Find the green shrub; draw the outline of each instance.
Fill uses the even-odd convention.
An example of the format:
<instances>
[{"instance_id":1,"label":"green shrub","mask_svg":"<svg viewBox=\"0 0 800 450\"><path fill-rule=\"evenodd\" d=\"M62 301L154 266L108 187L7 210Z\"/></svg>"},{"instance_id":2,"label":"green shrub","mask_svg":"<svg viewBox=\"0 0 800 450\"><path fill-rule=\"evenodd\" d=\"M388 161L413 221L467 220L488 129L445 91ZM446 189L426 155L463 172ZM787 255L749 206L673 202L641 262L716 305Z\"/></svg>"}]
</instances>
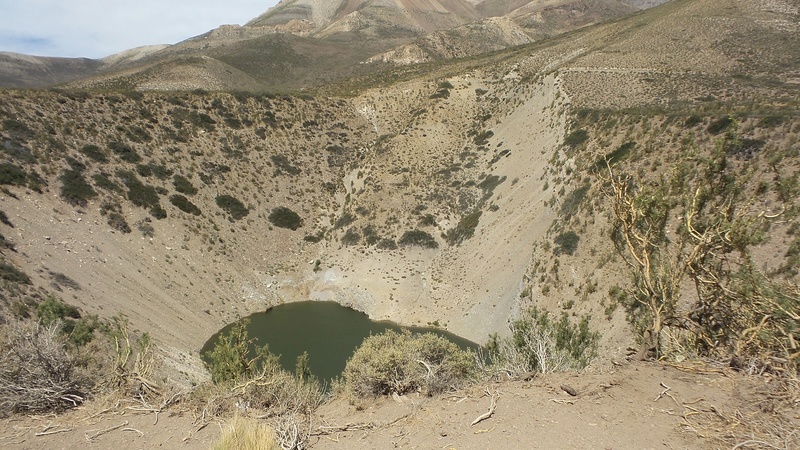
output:
<instances>
[{"instance_id":1,"label":"green shrub","mask_svg":"<svg viewBox=\"0 0 800 450\"><path fill-rule=\"evenodd\" d=\"M523 312L520 317L510 325L511 336L503 339L493 334L486 346L493 364L505 371L518 374L531 371L545 373L573 369L583 369L597 355L598 333L589 331L588 316L583 316L577 325L571 323L566 313L563 313L560 320L556 320L547 312L534 307Z\"/></svg>"},{"instance_id":2,"label":"green shrub","mask_svg":"<svg viewBox=\"0 0 800 450\"><path fill-rule=\"evenodd\" d=\"M583 129L576 129L564 138L564 144L573 148L585 142L589 139L589 135L587 130Z\"/></svg>"},{"instance_id":3,"label":"green shrub","mask_svg":"<svg viewBox=\"0 0 800 450\"><path fill-rule=\"evenodd\" d=\"M425 231L417 230L410 230L412 231L407 231L403 234L398 242L399 245L406 246L417 246L430 249L435 249L439 247L439 245L435 238Z\"/></svg>"},{"instance_id":4,"label":"green shrub","mask_svg":"<svg viewBox=\"0 0 800 450\"><path fill-rule=\"evenodd\" d=\"M561 233L555 237L554 241L556 245L554 252L557 255L565 253L572 256L577 249L579 240L579 236L573 231L568 231Z\"/></svg>"},{"instance_id":5,"label":"green shrub","mask_svg":"<svg viewBox=\"0 0 800 450\"><path fill-rule=\"evenodd\" d=\"M202 355L207 368L211 374L213 383L220 383L238 380L255 375L258 371L267 368L279 367L279 357L271 354L267 345L259 346L255 345L255 338L249 338L247 330L249 319L242 319L233 326L228 332L221 335L211 351Z\"/></svg>"},{"instance_id":6,"label":"green shrub","mask_svg":"<svg viewBox=\"0 0 800 450\"><path fill-rule=\"evenodd\" d=\"M28 275L11 265L4 262L0 262L0 279L6 280L14 283L23 284L31 284L31 281Z\"/></svg>"},{"instance_id":7,"label":"green shrub","mask_svg":"<svg viewBox=\"0 0 800 450\"><path fill-rule=\"evenodd\" d=\"M350 211L342 213L344 214L338 218L334 224L333 228L336 229L342 228L352 223L356 220L356 216L351 213Z\"/></svg>"},{"instance_id":8,"label":"green shrub","mask_svg":"<svg viewBox=\"0 0 800 450\"><path fill-rule=\"evenodd\" d=\"M383 238L377 243L376 248L383 250L396 250L398 247L397 243L393 239Z\"/></svg>"},{"instance_id":9,"label":"green shrub","mask_svg":"<svg viewBox=\"0 0 800 450\"><path fill-rule=\"evenodd\" d=\"M100 188L114 192L122 192L122 187L115 183L110 179L108 174L102 172L91 176L96 186Z\"/></svg>"},{"instance_id":10,"label":"green shrub","mask_svg":"<svg viewBox=\"0 0 800 450\"><path fill-rule=\"evenodd\" d=\"M20 167L10 163L0 163L0 185L6 185L23 186L27 183L28 179L27 173Z\"/></svg>"},{"instance_id":11,"label":"green shrub","mask_svg":"<svg viewBox=\"0 0 800 450\"><path fill-rule=\"evenodd\" d=\"M703 122L703 118L698 115L691 115L686 119L684 123L685 127L689 128L694 127L694 126Z\"/></svg>"},{"instance_id":12,"label":"green shrub","mask_svg":"<svg viewBox=\"0 0 800 450\"><path fill-rule=\"evenodd\" d=\"M590 186L589 184L585 184L573 190L564 200L560 208L559 213L560 216L567 220L577 213L589 190Z\"/></svg>"},{"instance_id":13,"label":"green shrub","mask_svg":"<svg viewBox=\"0 0 800 450\"><path fill-rule=\"evenodd\" d=\"M357 232L351 226L341 238L341 243L346 246L350 246L355 245L359 243L361 239L361 235Z\"/></svg>"},{"instance_id":14,"label":"green shrub","mask_svg":"<svg viewBox=\"0 0 800 450\"><path fill-rule=\"evenodd\" d=\"M87 144L82 147L79 151L86 156L95 161L103 163L107 162L108 160L106 153L101 150L98 146L91 144Z\"/></svg>"},{"instance_id":15,"label":"green shrub","mask_svg":"<svg viewBox=\"0 0 800 450\"><path fill-rule=\"evenodd\" d=\"M421 390L428 395L438 394L452 387L461 387L473 379L475 372L475 357L472 352L463 350L445 338L431 333L419 334L412 334L407 331L400 333L390 330L386 332L366 338L347 362L342 377L345 389L358 397L366 397L396 393L400 395Z\"/></svg>"},{"instance_id":16,"label":"green shrub","mask_svg":"<svg viewBox=\"0 0 800 450\"><path fill-rule=\"evenodd\" d=\"M472 237L478 224L483 211L477 210L463 217L456 226L456 227L447 231L444 236L449 245L458 245Z\"/></svg>"},{"instance_id":17,"label":"green shrub","mask_svg":"<svg viewBox=\"0 0 800 450\"><path fill-rule=\"evenodd\" d=\"M732 117L728 115L715 120L711 122L707 128L707 132L713 135L717 135L728 129L730 127L734 125L735 121Z\"/></svg>"},{"instance_id":18,"label":"green shrub","mask_svg":"<svg viewBox=\"0 0 800 450\"><path fill-rule=\"evenodd\" d=\"M0 223L2 223L12 228L14 227L14 226L5 212L0 210Z\"/></svg>"},{"instance_id":19,"label":"green shrub","mask_svg":"<svg viewBox=\"0 0 800 450\"><path fill-rule=\"evenodd\" d=\"M138 154L133 148L126 144L118 141L115 141L108 144L109 149L115 154L122 160L129 163L136 163L140 162L142 158Z\"/></svg>"},{"instance_id":20,"label":"green shrub","mask_svg":"<svg viewBox=\"0 0 800 450\"><path fill-rule=\"evenodd\" d=\"M280 155L272 155L270 158L275 167L275 175L287 174L293 176L301 173L301 170L297 167L291 164L291 162L286 156Z\"/></svg>"},{"instance_id":21,"label":"green shrub","mask_svg":"<svg viewBox=\"0 0 800 450\"><path fill-rule=\"evenodd\" d=\"M128 189L127 195L130 202L139 207L153 209L160 208L159 195L155 187L150 185L145 184L140 181L133 172L122 170L118 170L117 175L123 182Z\"/></svg>"},{"instance_id":22,"label":"green shrub","mask_svg":"<svg viewBox=\"0 0 800 450\"><path fill-rule=\"evenodd\" d=\"M188 195L195 195L198 191L187 178L181 175L177 174L173 176L173 185L177 192Z\"/></svg>"},{"instance_id":23,"label":"green shrub","mask_svg":"<svg viewBox=\"0 0 800 450\"><path fill-rule=\"evenodd\" d=\"M268 216L268 221L277 227L289 229L294 231L301 227L303 223L302 219L298 214L287 207L275 207Z\"/></svg>"},{"instance_id":24,"label":"green shrub","mask_svg":"<svg viewBox=\"0 0 800 450\"><path fill-rule=\"evenodd\" d=\"M597 159L589 171L595 173L607 168L608 165L613 165L626 158L636 146L636 141L630 141L621 145L616 149L606 154L602 157Z\"/></svg>"},{"instance_id":25,"label":"green shrub","mask_svg":"<svg viewBox=\"0 0 800 450\"><path fill-rule=\"evenodd\" d=\"M181 210L187 213L195 215L201 215L201 210L186 197L179 194L175 194L170 197L169 200L173 205L177 207Z\"/></svg>"},{"instance_id":26,"label":"green shrub","mask_svg":"<svg viewBox=\"0 0 800 450\"><path fill-rule=\"evenodd\" d=\"M166 168L165 166L156 164L152 162L146 164L137 164L136 169L138 174L143 177L147 177L154 176L159 179L163 180L172 175L172 171Z\"/></svg>"},{"instance_id":27,"label":"green shrub","mask_svg":"<svg viewBox=\"0 0 800 450\"><path fill-rule=\"evenodd\" d=\"M487 130L477 134L473 137L473 141L475 145L480 146L484 146L488 144L488 140L495 135L492 130Z\"/></svg>"},{"instance_id":28,"label":"green shrub","mask_svg":"<svg viewBox=\"0 0 800 450\"><path fill-rule=\"evenodd\" d=\"M760 119L756 125L757 127L766 128L773 128L782 125L786 120L785 116L775 115L769 115L771 116L766 116Z\"/></svg>"},{"instance_id":29,"label":"green shrub","mask_svg":"<svg viewBox=\"0 0 800 450\"><path fill-rule=\"evenodd\" d=\"M72 169L63 172L60 178L62 183L61 192L61 196L65 201L74 206L85 207L89 200L97 196L97 192L92 187L83 176L83 171Z\"/></svg>"},{"instance_id":30,"label":"green shrub","mask_svg":"<svg viewBox=\"0 0 800 450\"><path fill-rule=\"evenodd\" d=\"M229 214L232 220L239 220L245 217L249 214L249 211L242 202L230 195L224 194L216 197L216 204L222 209Z\"/></svg>"},{"instance_id":31,"label":"green shrub","mask_svg":"<svg viewBox=\"0 0 800 450\"><path fill-rule=\"evenodd\" d=\"M130 226L127 222L124 216L120 213L116 211L111 211L113 212L108 213L108 218L107 223L114 229L123 233L123 234L130 233L132 230Z\"/></svg>"}]
</instances>

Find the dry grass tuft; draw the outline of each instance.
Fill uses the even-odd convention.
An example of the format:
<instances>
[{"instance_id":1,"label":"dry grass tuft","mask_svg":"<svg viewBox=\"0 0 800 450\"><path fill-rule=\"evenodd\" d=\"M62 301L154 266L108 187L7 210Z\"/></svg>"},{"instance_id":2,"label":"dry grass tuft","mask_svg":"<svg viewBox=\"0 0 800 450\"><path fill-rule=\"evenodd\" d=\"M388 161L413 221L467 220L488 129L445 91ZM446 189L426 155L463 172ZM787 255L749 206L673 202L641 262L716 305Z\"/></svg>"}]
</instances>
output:
<instances>
[{"instance_id":1,"label":"dry grass tuft","mask_svg":"<svg viewBox=\"0 0 800 450\"><path fill-rule=\"evenodd\" d=\"M222 433L220 440L213 446L213 450L280 450L274 431L265 423L254 419L241 417L237 415L226 425Z\"/></svg>"}]
</instances>

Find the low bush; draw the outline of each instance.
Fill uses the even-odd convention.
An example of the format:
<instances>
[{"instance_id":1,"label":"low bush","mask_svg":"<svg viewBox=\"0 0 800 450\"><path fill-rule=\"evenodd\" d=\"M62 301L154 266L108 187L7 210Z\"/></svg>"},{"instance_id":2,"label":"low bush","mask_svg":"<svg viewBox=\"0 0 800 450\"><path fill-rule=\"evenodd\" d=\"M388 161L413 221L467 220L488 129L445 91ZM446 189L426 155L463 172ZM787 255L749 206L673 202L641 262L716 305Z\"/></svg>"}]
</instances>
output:
<instances>
[{"instance_id":1,"label":"low bush","mask_svg":"<svg viewBox=\"0 0 800 450\"><path fill-rule=\"evenodd\" d=\"M104 163L108 161L108 158L105 152L97 146L92 144L86 144L78 151L94 161Z\"/></svg>"},{"instance_id":2,"label":"low bush","mask_svg":"<svg viewBox=\"0 0 800 450\"><path fill-rule=\"evenodd\" d=\"M575 232L571 231L561 233L555 237L554 241L556 245L554 252L557 255L564 254L573 255L577 249L580 238Z\"/></svg>"},{"instance_id":3,"label":"low bush","mask_svg":"<svg viewBox=\"0 0 800 450\"><path fill-rule=\"evenodd\" d=\"M109 149L115 154L123 161L130 163L136 163L140 162L142 158L138 154L133 148L126 144L118 141L115 141L108 144Z\"/></svg>"},{"instance_id":4,"label":"low bush","mask_svg":"<svg viewBox=\"0 0 800 450\"><path fill-rule=\"evenodd\" d=\"M47 326L37 322L14 322L2 328L3 334L0 338L0 384L0 414L13 413L38 413L62 410L80 405L86 396L88 383L77 375L75 361L66 350L64 335L60 331L60 322L55 322Z\"/></svg>"},{"instance_id":5,"label":"low bush","mask_svg":"<svg viewBox=\"0 0 800 450\"><path fill-rule=\"evenodd\" d=\"M555 319L547 312L534 307L522 313L520 317L510 325L511 336L504 338L493 335L486 347L493 365L500 371L512 374L519 374L527 372L539 372L544 373L574 369L583 369L597 355L598 333L590 331L587 316L582 317L577 325L571 322L566 314L562 314L560 321Z\"/></svg>"},{"instance_id":6,"label":"low bush","mask_svg":"<svg viewBox=\"0 0 800 450\"><path fill-rule=\"evenodd\" d=\"M564 140L564 144L573 148L585 142L589 139L589 135L587 130L583 129L577 129L572 132L566 136Z\"/></svg>"},{"instance_id":7,"label":"low bush","mask_svg":"<svg viewBox=\"0 0 800 450\"><path fill-rule=\"evenodd\" d=\"M0 262L0 279L20 284L32 284L29 276L12 265L8 264L4 262Z\"/></svg>"},{"instance_id":8,"label":"low bush","mask_svg":"<svg viewBox=\"0 0 800 450\"><path fill-rule=\"evenodd\" d=\"M412 231L407 231L403 234L398 242L399 245L404 246L417 246L429 249L435 249L439 247L439 245L435 238L425 231L417 230L410 230Z\"/></svg>"},{"instance_id":9,"label":"low bush","mask_svg":"<svg viewBox=\"0 0 800 450\"><path fill-rule=\"evenodd\" d=\"M287 157L283 155L272 155L270 158L275 167L275 175L286 174L292 176L300 174L301 170L297 167L293 165Z\"/></svg>"},{"instance_id":10,"label":"low bush","mask_svg":"<svg viewBox=\"0 0 800 450\"><path fill-rule=\"evenodd\" d=\"M188 179L181 175L177 174L173 176L173 185L176 191L182 194L191 195L195 195L198 191Z\"/></svg>"},{"instance_id":11,"label":"low bush","mask_svg":"<svg viewBox=\"0 0 800 450\"><path fill-rule=\"evenodd\" d=\"M390 330L386 332L366 338L347 362L342 377L344 389L358 397L368 397L396 393L402 395L410 392L421 391L428 395L438 394L452 387L463 386L473 380L476 368L474 353L462 349L445 338L431 333L415 334L405 331L400 333Z\"/></svg>"},{"instance_id":12,"label":"low bush","mask_svg":"<svg viewBox=\"0 0 800 450\"><path fill-rule=\"evenodd\" d=\"M361 236L355 229L351 227L344 234L341 239L341 243L346 246L350 246L357 245L361 240Z\"/></svg>"},{"instance_id":13,"label":"low bush","mask_svg":"<svg viewBox=\"0 0 800 450\"><path fill-rule=\"evenodd\" d=\"M166 212L161 208L159 195L157 190L154 186L142 183L133 172L122 170L118 170L117 175L129 189L127 195L130 202L137 206L144 208L149 208L151 212L154 216L166 216Z\"/></svg>"},{"instance_id":14,"label":"low bush","mask_svg":"<svg viewBox=\"0 0 800 450\"><path fill-rule=\"evenodd\" d=\"M711 122L707 128L707 132L713 135L717 135L721 133L729 128L735 124L735 120L729 115L717 119Z\"/></svg>"},{"instance_id":15,"label":"low bush","mask_svg":"<svg viewBox=\"0 0 800 450\"><path fill-rule=\"evenodd\" d=\"M295 212L287 207L276 207L271 212L268 217L269 222L275 226L281 228L285 228L294 231L301 227L303 223L302 218Z\"/></svg>"},{"instance_id":16,"label":"low bush","mask_svg":"<svg viewBox=\"0 0 800 450\"><path fill-rule=\"evenodd\" d=\"M249 210L244 204L234 197L230 195L225 194L217 196L215 200L217 205L227 213L228 213L232 220L239 220L245 217L249 214Z\"/></svg>"},{"instance_id":17,"label":"low bush","mask_svg":"<svg viewBox=\"0 0 800 450\"><path fill-rule=\"evenodd\" d=\"M477 210L463 217L455 227L447 231L444 236L449 245L458 245L474 236L475 230L479 224L479 220L482 214L481 210Z\"/></svg>"},{"instance_id":18,"label":"low bush","mask_svg":"<svg viewBox=\"0 0 800 450\"><path fill-rule=\"evenodd\" d=\"M170 196L169 200L172 204L180 209L180 210L190 214L197 215L201 215L201 210L185 196L178 194Z\"/></svg>"},{"instance_id":19,"label":"low bush","mask_svg":"<svg viewBox=\"0 0 800 450\"><path fill-rule=\"evenodd\" d=\"M92 187L86 180L81 170L71 169L63 172L60 178L62 183L61 192L61 197L68 203L74 206L86 207L89 200L97 196L97 192Z\"/></svg>"},{"instance_id":20,"label":"low bush","mask_svg":"<svg viewBox=\"0 0 800 450\"><path fill-rule=\"evenodd\" d=\"M5 185L24 186L27 182L27 173L20 167L10 163L0 163L0 185Z\"/></svg>"}]
</instances>

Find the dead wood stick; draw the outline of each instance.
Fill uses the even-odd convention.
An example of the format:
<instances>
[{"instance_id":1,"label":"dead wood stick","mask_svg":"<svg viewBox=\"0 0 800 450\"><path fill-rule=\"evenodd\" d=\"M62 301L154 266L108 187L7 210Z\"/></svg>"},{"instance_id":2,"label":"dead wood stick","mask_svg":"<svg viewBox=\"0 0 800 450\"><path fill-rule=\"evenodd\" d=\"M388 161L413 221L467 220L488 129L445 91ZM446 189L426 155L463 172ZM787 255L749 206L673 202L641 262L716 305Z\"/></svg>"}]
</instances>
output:
<instances>
[{"instance_id":1,"label":"dead wood stick","mask_svg":"<svg viewBox=\"0 0 800 450\"><path fill-rule=\"evenodd\" d=\"M570 395L574 397L578 395L577 391L572 387L568 385L564 384L563 384L559 386L563 391Z\"/></svg>"},{"instance_id":2,"label":"dead wood stick","mask_svg":"<svg viewBox=\"0 0 800 450\"><path fill-rule=\"evenodd\" d=\"M119 425L114 426L97 432L90 436L87 434L85 434L86 439L90 442L94 439L102 435L120 428L127 426L129 423L126 419L126 421Z\"/></svg>"},{"instance_id":3,"label":"dead wood stick","mask_svg":"<svg viewBox=\"0 0 800 450\"><path fill-rule=\"evenodd\" d=\"M480 415L472 422L470 426L473 426L491 417L494 413L496 409L496 396L492 395L491 399L491 403L489 409L486 413Z\"/></svg>"},{"instance_id":4,"label":"dead wood stick","mask_svg":"<svg viewBox=\"0 0 800 450\"><path fill-rule=\"evenodd\" d=\"M35 433L35 436L45 436L60 433L73 431L73 429L71 428L66 428L64 429L59 429L50 431L46 431Z\"/></svg>"},{"instance_id":5,"label":"dead wood stick","mask_svg":"<svg viewBox=\"0 0 800 450\"><path fill-rule=\"evenodd\" d=\"M665 384L666 383L661 382L660 385L665 388L654 400L655 401L657 401L668 393L671 389L670 387Z\"/></svg>"}]
</instances>

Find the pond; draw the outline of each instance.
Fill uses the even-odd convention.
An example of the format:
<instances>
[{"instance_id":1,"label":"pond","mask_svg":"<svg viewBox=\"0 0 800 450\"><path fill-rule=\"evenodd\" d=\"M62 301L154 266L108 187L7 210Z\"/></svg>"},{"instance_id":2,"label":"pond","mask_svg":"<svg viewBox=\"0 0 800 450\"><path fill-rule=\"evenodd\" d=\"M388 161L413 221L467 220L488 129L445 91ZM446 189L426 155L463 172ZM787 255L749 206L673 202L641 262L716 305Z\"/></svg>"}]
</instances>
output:
<instances>
[{"instance_id":1,"label":"pond","mask_svg":"<svg viewBox=\"0 0 800 450\"><path fill-rule=\"evenodd\" d=\"M280 356L280 362L284 369L294 373L297 357L308 351L310 371L320 380L329 381L342 373L347 360L364 339L372 334L379 334L389 329L397 331L405 329L414 333L431 332L445 337L464 349L478 350L479 345L448 332L435 328L413 327L402 327L392 322L384 321L373 321L365 314L342 306L335 302L306 301L286 304L274 307L266 311L249 316L248 336L257 338L257 345L268 344L270 353ZM212 350L219 336L228 332L236 323L225 327L208 340L201 351L201 356Z\"/></svg>"}]
</instances>

